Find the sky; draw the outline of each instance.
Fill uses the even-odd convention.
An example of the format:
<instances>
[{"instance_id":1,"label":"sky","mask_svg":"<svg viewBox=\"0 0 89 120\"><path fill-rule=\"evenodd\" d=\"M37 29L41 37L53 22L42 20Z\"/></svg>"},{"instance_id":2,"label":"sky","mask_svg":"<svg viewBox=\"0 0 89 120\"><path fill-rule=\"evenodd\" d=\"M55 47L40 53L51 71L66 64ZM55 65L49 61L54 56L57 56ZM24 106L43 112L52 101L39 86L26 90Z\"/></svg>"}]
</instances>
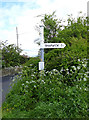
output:
<instances>
[{"instance_id":1,"label":"sky","mask_svg":"<svg viewBox=\"0 0 89 120\"><path fill-rule=\"evenodd\" d=\"M55 11L56 11L56 15L58 19L60 18L66 20L68 16L68 15L73 14L73 15L76 19L78 17L78 13L81 11L85 14L87 15L87 4L88 0L0 0L0 41L4 41L8 40L8 44L16 44L17 46L16 28L17 26L18 30L18 39L19 47L23 50L22 54L26 54L30 57L33 57L38 55L39 46L35 43L34 44L34 40L40 37L39 34L39 32L35 29L37 28L35 27L40 25L40 22L43 17L36 17L36 16L44 14L51 14Z\"/></svg>"}]
</instances>

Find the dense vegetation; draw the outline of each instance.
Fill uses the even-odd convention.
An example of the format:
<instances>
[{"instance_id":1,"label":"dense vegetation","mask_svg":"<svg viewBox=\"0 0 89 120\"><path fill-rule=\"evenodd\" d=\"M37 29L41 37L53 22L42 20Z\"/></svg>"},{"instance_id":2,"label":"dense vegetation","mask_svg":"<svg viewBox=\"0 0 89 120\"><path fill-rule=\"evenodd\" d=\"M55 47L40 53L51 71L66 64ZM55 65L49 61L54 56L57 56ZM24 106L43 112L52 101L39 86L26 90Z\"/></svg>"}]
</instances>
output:
<instances>
[{"instance_id":1,"label":"dense vegetation","mask_svg":"<svg viewBox=\"0 0 89 120\"><path fill-rule=\"evenodd\" d=\"M76 21L72 16L69 16L67 25L62 26L61 24L61 20L56 19L55 12L51 15L45 15L45 17L43 21L45 26L44 33L45 38L45 42L64 42L67 46L63 49L46 49L45 52L45 70L43 71L39 71L38 68L38 62L40 61L39 57L32 58L27 62L26 62L22 71L20 75L16 76L13 80L12 87L12 89L7 96L6 100L3 104L3 118L38 118L36 119L42 118L40 119L47 118L83 118L87 119L89 115L88 114L88 92L87 71L87 28L86 24L87 22L87 18L83 16L81 17L79 16ZM14 84L14 81L18 81L16 82Z\"/></svg>"},{"instance_id":2,"label":"dense vegetation","mask_svg":"<svg viewBox=\"0 0 89 120\"><path fill-rule=\"evenodd\" d=\"M10 44L8 45L7 41L3 42L2 40L1 44L2 58L2 68L13 66L12 67L18 66L25 63L28 59L26 56L23 56L19 54L23 51L22 50L13 44Z\"/></svg>"}]
</instances>

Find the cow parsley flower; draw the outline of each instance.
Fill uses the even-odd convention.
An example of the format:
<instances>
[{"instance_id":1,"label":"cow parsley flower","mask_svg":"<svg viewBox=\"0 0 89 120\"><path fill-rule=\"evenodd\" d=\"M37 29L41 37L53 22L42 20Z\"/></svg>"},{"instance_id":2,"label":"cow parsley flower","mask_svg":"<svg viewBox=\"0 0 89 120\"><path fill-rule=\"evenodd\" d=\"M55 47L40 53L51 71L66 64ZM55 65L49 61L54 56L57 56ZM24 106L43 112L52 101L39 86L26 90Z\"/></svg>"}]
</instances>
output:
<instances>
[{"instance_id":1,"label":"cow parsley flower","mask_svg":"<svg viewBox=\"0 0 89 120\"><path fill-rule=\"evenodd\" d=\"M77 66L78 71L80 68L80 66Z\"/></svg>"},{"instance_id":2,"label":"cow parsley flower","mask_svg":"<svg viewBox=\"0 0 89 120\"><path fill-rule=\"evenodd\" d=\"M87 81L87 79L85 78L82 79L85 81Z\"/></svg>"},{"instance_id":3,"label":"cow parsley flower","mask_svg":"<svg viewBox=\"0 0 89 120\"><path fill-rule=\"evenodd\" d=\"M24 86L27 88L28 86L29 85Z\"/></svg>"},{"instance_id":4,"label":"cow parsley flower","mask_svg":"<svg viewBox=\"0 0 89 120\"><path fill-rule=\"evenodd\" d=\"M36 88L36 85L34 85L34 88Z\"/></svg>"},{"instance_id":5,"label":"cow parsley flower","mask_svg":"<svg viewBox=\"0 0 89 120\"><path fill-rule=\"evenodd\" d=\"M27 80L26 83L29 83Z\"/></svg>"},{"instance_id":6,"label":"cow parsley flower","mask_svg":"<svg viewBox=\"0 0 89 120\"><path fill-rule=\"evenodd\" d=\"M75 70L76 70L76 67L74 66L71 67Z\"/></svg>"}]
</instances>

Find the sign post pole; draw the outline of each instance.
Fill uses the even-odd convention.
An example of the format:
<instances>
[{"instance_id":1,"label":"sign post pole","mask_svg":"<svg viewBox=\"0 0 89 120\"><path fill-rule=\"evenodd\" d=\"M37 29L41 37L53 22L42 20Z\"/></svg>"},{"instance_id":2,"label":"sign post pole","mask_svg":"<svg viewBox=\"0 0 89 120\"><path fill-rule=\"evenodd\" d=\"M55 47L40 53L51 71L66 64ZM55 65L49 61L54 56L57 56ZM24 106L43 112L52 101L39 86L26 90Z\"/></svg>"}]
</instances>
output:
<instances>
[{"instance_id":1,"label":"sign post pole","mask_svg":"<svg viewBox=\"0 0 89 120\"><path fill-rule=\"evenodd\" d=\"M44 76L44 48L42 48L42 46L44 43L44 28L43 24L41 25L40 26L40 47L41 45L40 52L40 59L41 59L39 63L39 70L41 70L41 79L45 79L43 78Z\"/></svg>"},{"instance_id":2,"label":"sign post pole","mask_svg":"<svg viewBox=\"0 0 89 120\"><path fill-rule=\"evenodd\" d=\"M44 43L44 28L43 24L41 25L40 26L40 32L41 30L40 35L40 47L41 45L40 50L40 56L41 62L39 62L39 70L44 70L44 48L42 48L42 46Z\"/></svg>"},{"instance_id":3,"label":"sign post pole","mask_svg":"<svg viewBox=\"0 0 89 120\"><path fill-rule=\"evenodd\" d=\"M42 25L44 24L40 25L40 32L41 30L40 35L40 57L41 61L39 63L39 70L42 70L40 71L44 70L44 48L64 48L66 45L63 43L44 43L44 25Z\"/></svg>"},{"instance_id":4,"label":"sign post pole","mask_svg":"<svg viewBox=\"0 0 89 120\"><path fill-rule=\"evenodd\" d=\"M40 46L42 46L43 43L44 45L44 33L43 35L44 31L44 26L42 25L39 27L41 28L40 39L41 39L40 42ZM41 52L41 62L44 62L44 48L41 47L40 50Z\"/></svg>"}]
</instances>

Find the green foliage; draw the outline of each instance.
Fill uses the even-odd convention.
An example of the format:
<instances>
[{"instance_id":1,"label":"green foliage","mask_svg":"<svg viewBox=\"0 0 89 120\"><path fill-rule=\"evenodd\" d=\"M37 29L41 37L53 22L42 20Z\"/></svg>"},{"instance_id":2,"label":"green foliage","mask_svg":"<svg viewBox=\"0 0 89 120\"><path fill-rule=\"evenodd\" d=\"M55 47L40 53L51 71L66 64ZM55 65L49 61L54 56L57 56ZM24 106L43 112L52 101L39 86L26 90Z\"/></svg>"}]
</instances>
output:
<instances>
[{"instance_id":1,"label":"green foliage","mask_svg":"<svg viewBox=\"0 0 89 120\"><path fill-rule=\"evenodd\" d=\"M63 49L54 49L50 51L46 54L45 55L45 69L49 71L55 68L55 69L60 70L62 66L63 68L64 66L67 67L75 65L79 65L79 63L77 63L78 59L82 59L81 60L85 58L87 58L87 41L86 39L82 39L82 38L78 40L78 39L73 37L72 39L71 37L71 41L70 41L72 45L71 46L65 45L67 46ZM55 61L57 62L54 62Z\"/></svg>"},{"instance_id":2,"label":"green foliage","mask_svg":"<svg viewBox=\"0 0 89 120\"><path fill-rule=\"evenodd\" d=\"M42 73L39 73L39 78L38 80L36 76L38 71L34 68L33 69L29 69L29 67L24 67L24 68L21 75L14 79L18 82L13 83L12 85L12 89L7 96L6 101L3 105L4 110L9 111L9 112L15 110L22 111L26 110L27 114L29 113L28 118L70 118L83 118L88 117L87 111L88 107L87 93L88 91L86 77L87 79L87 77L84 72L85 68L84 66L83 71L79 72L82 74L77 74L77 80L72 81L73 85L67 84L63 82L64 77L59 71L55 69L49 72L47 71L44 72L44 76L42 80ZM67 79L66 78L67 82L71 82ZM81 75L81 79L79 79L80 77ZM72 73L71 73L72 75L74 74Z\"/></svg>"},{"instance_id":3,"label":"green foliage","mask_svg":"<svg viewBox=\"0 0 89 120\"><path fill-rule=\"evenodd\" d=\"M72 118L77 119L75 118L80 118L88 119L89 116L88 111L88 98L87 69L87 51L86 22L86 18L82 17L78 17L76 22L74 18L70 17L69 15L67 27L65 25L63 30L62 30L57 19L55 19L55 12L51 15L46 15L44 20L43 20L45 24L45 42L62 42L66 43L66 47L63 49L55 49L51 50L47 49L45 53L45 70L43 71L38 71L38 62L40 61L38 57L34 58L30 58L30 60L25 64L21 74L15 78L14 77L12 85L12 89L8 94L6 100L3 105L3 113L4 111L3 117L14 118L23 117L35 119L52 118L58 119L56 118Z\"/></svg>"},{"instance_id":4,"label":"green foliage","mask_svg":"<svg viewBox=\"0 0 89 120\"><path fill-rule=\"evenodd\" d=\"M44 32L45 42L49 43L47 42L51 43L51 42L55 43L59 42L57 43L64 42L66 44L71 45L71 38L75 37L76 38L80 39L81 38L86 39L87 37L87 17L83 16L81 12L80 13L78 16L79 16L76 21L75 18L72 17L72 15L69 15L69 18L67 20L67 25L62 25L63 21L59 19L59 21L56 17L55 13L54 11L52 15L45 15L45 17L43 21L44 21L45 29L44 27ZM48 50L44 51L47 52L47 51Z\"/></svg>"},{"instance_id":5,"label":"green foliage","mask_svg":"<svg viewBox=\"0 0 89 120\"><path fill-rule=\"evenodd\" d=\"M28 66L28 67L32 68L36 67L38 70L38 62L40 61L39 57L30 57L29 61L27 61L24 65L24 66Z\"/></svg>"},{"instance_id":6,"label":"green foliage","mask_svg":"<svg viewBox=\"0 0 89 120\"><path fill-rule=\"evenodd\" d=\"M6 45L6 42L2 42L2 68L7 67L14 66L12 67L17 66L18 66L24 63L24 61L25 63L27 59L20 55L20 54L22 50L21 49L16 47L14 44Z\"/></svg>"},{"instance_id":7,"label":"green foliage","mask_svg":"<svg viewBox=\"0 0 89 120\"><path fill-rule=\"evenodd\" d=\"M56 38L58 27L58 20L55 18L56 16L54 11L52 15L45 15L45 18L43 20L45 26L44 29L44 34L45 42L53 42L54 40L54 38Z\"/></svg>"},{"instance_id":8,"label":"green foliage","mask_svg":"<svg viewBox=\"0 0 89 120\"><path fill-rule=\"evenodd\" d=\"M60 27L61 28L59 24L61 22L57 20L59 19L56 18L55 12L54 12L50 15L46 15L45 13L45 16L43 20L42 20L44 23L44 42L47 43L53 43L54 41L54 43L58 42L59 38L57 37L58 31L59 29L60 31ZM45 53L49 52L47 51L51 49L45 49Z\"/></svg>"},{"instance_id":9,"label":"green foliage","mask_svg":"<svg viewBox=\"0 0 89 120\"><path fill-rule=\"evenodd\" d=\"M26 64L24 63L28 62L29 58L27 57L29 56L21 55L19 57L20 64Z\"/></svg>"},{"instance_id":10,"label":"green foliage","mask_svg":"<svg viewBox=\"0 0 89 120\"><path fill-rule=\"evenodd\" d=\"M72 17L72 15L69 15L69 17L67 21L68 21L68 25L64 27L66 28L65 31L67 29L71 31L71 36L73 36L79 38L81 37L86 39L87 35L87 18L82 15L81 16L82 12L80 12L78 16L79 16L76 21L75 18Z\"/></svg>"}]
</instances>

